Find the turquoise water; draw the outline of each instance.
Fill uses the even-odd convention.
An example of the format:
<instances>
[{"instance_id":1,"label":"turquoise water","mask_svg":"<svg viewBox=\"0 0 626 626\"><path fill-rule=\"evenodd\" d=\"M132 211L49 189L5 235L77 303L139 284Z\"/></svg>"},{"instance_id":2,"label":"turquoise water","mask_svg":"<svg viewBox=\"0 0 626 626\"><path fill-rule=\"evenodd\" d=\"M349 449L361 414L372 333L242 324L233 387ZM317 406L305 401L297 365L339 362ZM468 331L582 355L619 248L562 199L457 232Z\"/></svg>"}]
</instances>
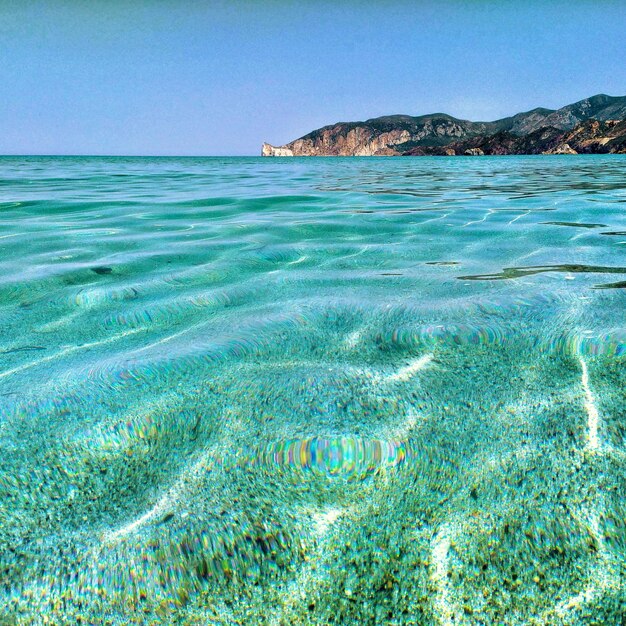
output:
<instances>
[{"instance_id":1,"label":"turquoise water","mask_svg":"<svg viewBox=\"0 0 626 626\"><path fill-rule=\"evenodd\" d=\"M375 159L0 158L0 622L11 624L329 624L622 624L626 618L626 386L626 156L549 157Z\"/></svg>"}]
</instances>

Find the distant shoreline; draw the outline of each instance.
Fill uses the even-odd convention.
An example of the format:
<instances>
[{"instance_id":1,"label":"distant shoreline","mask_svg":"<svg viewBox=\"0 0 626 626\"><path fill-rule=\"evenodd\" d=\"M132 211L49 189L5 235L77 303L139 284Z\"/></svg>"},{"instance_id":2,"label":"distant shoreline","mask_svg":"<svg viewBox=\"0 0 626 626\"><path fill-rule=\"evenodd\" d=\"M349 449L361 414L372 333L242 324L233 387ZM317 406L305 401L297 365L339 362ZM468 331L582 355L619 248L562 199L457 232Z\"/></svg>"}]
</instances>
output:
<instances>
[{"instance_id":1,"label":"distant shoreline","mask_svg":"<svg viewBox=\"0 0 626 626\"><path fill-rule=\"evenodd\" d=\"M281 146L264 143L260 155L272 157L315 156L484 156L551 154L589 154L626 153L626 96L616 97L600 94L556 110L539 108L490 122L473 122L438 113L414 117L406 115L385 116L360 122L342 122L315 130L300 138Z\"/></svg>"},{"instance_id":2,"label":"distant shoreline","mask_svg":"<svg viewBox=\"0 0 626 626\"><path fill-rule=\"evenodd\" d=\"M257 160L267 158L257 154L227 155L109 155L88 154L72 155L61 154L57 155L53 154L1 154L0 159L109 159L113 160L134 159L156 159L160 160L177 159L197 160L222 159L238 159ZM387 159L398 156L407 157L413 156L437 158L453 158L467 156L463 155L427 154L429 155L376 155L372 156L354 155L301 155L289 157L284 157L288 160L293 159L318 159L322 160L335 158L342 159ZM625 155L626 153L581 153L574 155L547 154L539 154L486 154L481 156L489 158L494 157L509 157L526 156L530 157L551 156L608 156L612 157Z\"/></svg>"}]
</instances>

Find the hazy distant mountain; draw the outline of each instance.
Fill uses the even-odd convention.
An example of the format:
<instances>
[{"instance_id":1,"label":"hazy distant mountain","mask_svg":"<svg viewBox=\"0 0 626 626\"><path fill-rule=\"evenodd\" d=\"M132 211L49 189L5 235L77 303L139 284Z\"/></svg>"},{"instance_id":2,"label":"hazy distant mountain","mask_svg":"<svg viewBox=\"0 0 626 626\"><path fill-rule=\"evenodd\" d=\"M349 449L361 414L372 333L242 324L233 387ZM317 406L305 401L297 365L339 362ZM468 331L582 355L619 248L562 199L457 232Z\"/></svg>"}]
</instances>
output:
<instances>
[{"instance_id":1,"label":"hazy distant mountain","mask_svg":"<svg viewBox=\"0 0 626 626\"><path fill-rule=\"evenodd\" d=\"M626 97L613 97L601 94L555 110L539 108L491 122L476 122L458 119L443 113L419 116L397 115L379 117L360 122L343 122L320 128L283 146L263 145L262 156L378 156L444 154L513 154L595 152L624 152L626 148L626 128L622 121L626 119Z\"/></svg>"}]
</instances>

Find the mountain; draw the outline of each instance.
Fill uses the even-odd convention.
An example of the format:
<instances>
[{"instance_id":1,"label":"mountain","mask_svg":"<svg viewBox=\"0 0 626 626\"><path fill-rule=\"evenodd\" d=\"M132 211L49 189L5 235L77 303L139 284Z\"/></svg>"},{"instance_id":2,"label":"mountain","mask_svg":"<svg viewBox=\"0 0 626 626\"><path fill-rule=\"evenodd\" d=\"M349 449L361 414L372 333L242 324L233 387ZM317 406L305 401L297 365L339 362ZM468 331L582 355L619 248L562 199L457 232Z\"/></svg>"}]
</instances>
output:
<instances>
[{"instance_id":1,"label":"mountain","mask_svg":"<svg viewBox=\"0 0 626 626\"><path fill-rule=\"evenodd\" d=\"M262 156L403 156L458 154L505 154L622 152L626 151L626 129L622 123L626 118L626 97L614 97L600 94L563 107L557 110L538 108L491 122L476 122L458 119L443 113L419 116L397 115L379 117L360 122L342 122L320 128L283 146L276 147L266 143L262 147ZM566 143L570 149L562 148Z\"/></svg>"},{"instance_id":2,"label":"mountain","mask_svg":"<svg viewBox=\"0 0 626 626\"><path fill-rule=\"evenodd\" d=\"M578 124L569 130L562 130L549 125L523 135L519 135L506 131L500 131L491 135L474 136L450 142L444 146L417 146L401 152L403 156L482 154L489 155L524 154L565 154L626 153L626 120L610 120L601 122L594 119L590 119Z\"/></svg>"}]
</instances>

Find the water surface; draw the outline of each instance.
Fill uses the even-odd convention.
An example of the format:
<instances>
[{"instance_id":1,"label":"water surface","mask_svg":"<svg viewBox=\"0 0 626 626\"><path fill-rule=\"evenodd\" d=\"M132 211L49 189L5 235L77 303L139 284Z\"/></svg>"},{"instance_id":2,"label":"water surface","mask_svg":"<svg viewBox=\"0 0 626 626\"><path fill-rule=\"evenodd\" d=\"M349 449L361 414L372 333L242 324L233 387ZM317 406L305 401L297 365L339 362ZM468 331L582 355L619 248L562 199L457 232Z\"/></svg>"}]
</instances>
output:
<instances>
[{"instance_id":1,"label":"water surface","mask_svg":"<svg viewBox=\"0 0 626 626\"><path fill-rule=\"evenodd\" d=\"M0 157L0 607L6 623L286 624L619 624L626 614L626 396L626 257L626 158L622 156L554 157L242 159Z\"/></svg>"}]
</instances>

